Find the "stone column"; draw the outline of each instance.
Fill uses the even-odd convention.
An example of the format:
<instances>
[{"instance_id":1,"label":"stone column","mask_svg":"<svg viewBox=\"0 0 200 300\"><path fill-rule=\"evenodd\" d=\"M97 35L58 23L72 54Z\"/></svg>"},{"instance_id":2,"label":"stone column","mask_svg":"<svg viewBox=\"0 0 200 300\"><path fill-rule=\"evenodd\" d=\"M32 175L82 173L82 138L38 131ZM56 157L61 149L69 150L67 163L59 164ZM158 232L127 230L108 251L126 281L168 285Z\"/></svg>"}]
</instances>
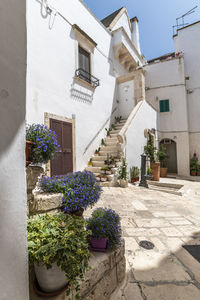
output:
<instances>
[{"instance_id":1,"label":"stone column","mask_svg":"<svg viewBox=\"0 0 200 300\"><path fill-rule=\"evenodd\" d=\"M134 91L135 101L135 105L137 105L137 103L145 99L145 72L142 68L137 70L134 73Z\"/></svg>"}]
</instances>

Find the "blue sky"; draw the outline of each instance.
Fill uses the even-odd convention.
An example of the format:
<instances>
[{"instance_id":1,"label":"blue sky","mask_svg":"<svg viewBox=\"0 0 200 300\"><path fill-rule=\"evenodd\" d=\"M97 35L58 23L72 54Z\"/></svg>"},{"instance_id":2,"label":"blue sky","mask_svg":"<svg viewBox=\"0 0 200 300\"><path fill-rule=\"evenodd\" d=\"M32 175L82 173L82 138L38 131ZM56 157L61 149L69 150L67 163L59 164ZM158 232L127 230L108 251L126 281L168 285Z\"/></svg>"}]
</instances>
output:
<instances>
[{"instance_id":1,"label":"blue sky","mask_svg":"<svg viewBox=\"0 0 200 300\"><path fill-rule=\"evenodd\" d=\"M116 10L123 6L127 8L130 18L137 16L139 20L140 37L141 45L141 50L147 59L154 58L167 53L174 52L172 34L173 36L172 26L176 24L176 18L182 15L197 5L199 5L195 13L185 17L185 22L190 23L200 20L200 0L168 0L166 1L160 0L99 0L83 0L91 10L97 17L98 19L102 19Z\"/></svg>"}]
</instances>

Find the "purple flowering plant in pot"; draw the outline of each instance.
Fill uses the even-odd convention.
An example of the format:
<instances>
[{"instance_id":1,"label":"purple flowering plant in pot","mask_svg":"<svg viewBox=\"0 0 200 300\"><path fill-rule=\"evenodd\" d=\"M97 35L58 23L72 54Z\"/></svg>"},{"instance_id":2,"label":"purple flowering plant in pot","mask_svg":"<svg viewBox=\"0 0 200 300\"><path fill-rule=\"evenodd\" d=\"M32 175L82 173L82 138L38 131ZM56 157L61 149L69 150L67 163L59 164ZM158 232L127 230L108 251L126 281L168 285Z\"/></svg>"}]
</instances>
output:
<instances>
[{"instance_id":1,"label":"purple flowering plant in pot","mask_svg":"<svg viewBox=\"0 0 200 300\"><path fill-rule=\"evenodd\" d=\"M54 131L53 131L46 126L42 124L30 124L32 125L27 125L26 130L26 140L32 142L32 146L30 159L31 163L35 164L42 163L46 163L50 160L53 159L56 154L59 150L60 146L57 141L57 137Z\"/></svg>"},{"instance_id":2,"label":"purple flowering plant in pot","mask_svg":"<svg viewBox=\"0 0 200 300\"><path fill-rule=\"evenodd\" d=\"M95 251L105 251L106 248L110 249L114 249L118 247L120 245L121 241L121 230L120 217L114 210L106 208L97 208L97 209L93 211L92 216L88 219L87 220L87 230L89 230L93 233L90 240L92 248Z\"/></svg>"},{"instance_id":3,"label":"purple flowering plant in pot","mask_svg":"<svg viewBox=\"0 0 200 300\"><path fill-rule=\"evenodd\" d=\"M79 172L70 173L64 176L46 177L42 177L39 182L40 187L44 192L49 193L63 193L62 203L62 207L64 212L81 216L84 210L88 207L92 207L98 201L102 191L100 184L96 180L96 176L91 172L87 171Z\"/></svg>"}]
</instances>

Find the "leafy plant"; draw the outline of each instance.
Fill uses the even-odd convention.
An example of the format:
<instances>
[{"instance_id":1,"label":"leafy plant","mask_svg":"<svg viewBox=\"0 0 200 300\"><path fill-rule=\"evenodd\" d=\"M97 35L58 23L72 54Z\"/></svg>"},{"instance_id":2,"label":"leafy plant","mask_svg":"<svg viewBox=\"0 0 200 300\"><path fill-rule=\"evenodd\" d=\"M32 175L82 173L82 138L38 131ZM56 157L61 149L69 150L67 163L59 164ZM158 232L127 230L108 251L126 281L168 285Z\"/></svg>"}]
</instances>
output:
<instances>
[{"instance_id":1,"label":"leafy plant","mask_svg":"<svg viewBox=\"0 0 200 300\"><path fill-rule=\"evenodd\" d=\"M148 132L147 144L144 148L145 153L149 158L151 162L155 162L155 155L156 147L154 147L153 136L149 133Z\"/></svg>"},{"instance_id":2,"label":"leafy plant","mask_svg":"<svg viewBox=\"0 0 200 300\"><path fill-rule=\"evenodd\" d=\"M70 284L67 293L69 295L71 288L75 287L77 292L79 289L79 279L83 280L83 275L88 268L88 264L90 255L87 241L89 233L84 228L85 223L83 219L76 217L72 217L63 213L58 213L53 215L48 215L48 214L28 219L27 227L28 235L28 251L30 264L41 263L49 269L55 262L61 270L65 272L66 280ZM75 299L79 298L78 293Z\"/></svg>"},{"instance_id":3,"label":"leafy plant","mask_svg":"<svg viewBox=\"0 0 200 300\"><path fill-rule=\"evenodd\" d=\"M116 130L115 124L112 124L111 127L112 130Z\"/></svg>"},{"instance_id":4,"label":"leafy plant","mask_svg":"<svg viewBox=\"0 0 200 300\"><path fill-rule=\"evenodd\" d=\"M111 166L109 165L114 165L115 163L115 159L112 155L108 154L107 153L107 158L104 162L106 165Z\"/></svg>"},{"instance_id":5,"label":"leafy plant","mask_svg":"<svg viewBox=\"0 0 200 300\"><path fill-rule=\"evenodd\" d=\"M115 124L120 123L121 119L122 121L122 116L118 117L115 117Z\"/></svg>"},{"instance_id":6,"label":"leafy plant","mask_svg":"<svg viewBox=\"0 0 200 300\"><path fill-rule=\"evenodd\" d=\"M105 167L101 167L101 170L106 171L110 171L111 169L111 167L107 166L103 166Z\"/></svg>"},{"instance_id":7,"label":"leafy plant","mask_svg":"<svg viewBox=\"0 0 200 300\"><path fill-rule=\"evenodd\" d=\"M190 160L190 171L193 172L197 172L198 168L198 158L196 153L194 153L192 158Z\"/></svg>"},{"instance_id":8,"label":"leafy plant","mask_svg":"<svg viewBox=\"0 0 200 300\"><path fill-rule=\"evenodd\" d=\"M112 130L112 128L107 129L106 127L105 129L108 137L109 135L110 137L110 134Z\"/></svg>"},{"instance_id":9,"label":"leafy plant","mask_svg":"<svg viewBox=\"0 0 200 300\"><path fill-rule=\"evenodd\" d=\"M152 175L152 170L149 166L147 170L147 175Z\"/></svg>"},{"instance_id":10,"label":"leafy plant","mask_svg":"<svg viewBox=\"0 0 200 300\"><path fill-rule=\"evenodd\" d=\"M97 183L95 175L91 172L87 171L79 172L70 173L64 176L46 177L42 177L39 181L39 185L42 190L47 193L63 193L64 195L62 200L63 202L63 207L64 211L68 213L76 211L82 208L86 209L88 206L92 207L98 200L101 194L102 189L100 185Z\"/></svg>"},{"instance_id":11,"label":"leafy plant","mask_svg":"<svg viewBox=\"0 0 200 300\"><path fill-rule=\"evenodd\" d=\"M157 155L158 159L161 164L161 167L165 167L166 163L166 159L168 156L166 152L166 147L162 144L161 144L158 151L157 150Z\"/></svg>"},{"instance_id":12,"label":"leafy plant","mask_svg":"<svg viewBox=\"0 0 200 300\"><path fill-rule=\"evenodd\" d=\"M92 233L92 237L99 238L108 238L108 248L114 249L115 248L120 244L121 240L121 231L120 218L119 216L114 210L105 208L97 208L97 209L93 211L92 215L87 221L87 230L90 230Z\"/></svg>"},{"instance_id":13,"label":"leafy plant","mask_svg":"<svg viewBox=\"0 0 200 300\"><path fill-rule=\"evenodd\" d=\"M99 148L95 150L95 154L99 154L99 153L101 149L100 146Z\"/></svg>"},{"instance_id":14,"label":"leafy plant","mask_svg":"<svg viewBox=\"0 0 200 300\"><path fill-rule=\"evenodd\" d=\"M130 178L133 179L139 177L139 168L136 166L134 166L130 168Z\"/></svg>"},{"instance_id":15,"label":"leafy plant","mask_svg":"<svg viewBox=\"0 0 200 300\"><path fill-rule=\"evenodd\" d=\"M26 128L26 140L33 142L33 144L31 154L31 162L34 163L46 163L50 160L53 159L60 146L57 142L57 138L55 132L50 129L48 129L45 125L39 124L31 124L33 125L28 125Z\"/></svg>"},{"instance_id":16,"label":"leafy plant","mask_svg":"<svg viewBox=\"0 0 200 300\"><path fill-rule=\"evenodd\" d=\"M119 166L118 171L118 179L120 179L127 180L128 176L127 167L126 159L124 157L122 160L122 164Z\"/></svg>"}]
</instances>

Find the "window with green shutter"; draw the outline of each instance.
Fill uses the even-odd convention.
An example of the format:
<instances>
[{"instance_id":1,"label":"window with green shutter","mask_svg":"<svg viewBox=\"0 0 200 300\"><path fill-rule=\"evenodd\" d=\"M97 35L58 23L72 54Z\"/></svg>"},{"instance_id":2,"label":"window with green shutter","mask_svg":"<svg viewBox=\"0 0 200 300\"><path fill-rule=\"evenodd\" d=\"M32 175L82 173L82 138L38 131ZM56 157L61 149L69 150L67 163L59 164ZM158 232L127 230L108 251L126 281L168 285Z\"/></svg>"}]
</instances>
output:
<instances>
[{"instance_id":1,"label":"window with green shutter","mask_svg":"<svg viewBox=\"0 0 200 300\"><path fill-rule=\"evenodd\" d=\"M160 100L160 112L169 112L170 111L169 106L169 99L165 100Z\"/></svg>"}]
</instances>

